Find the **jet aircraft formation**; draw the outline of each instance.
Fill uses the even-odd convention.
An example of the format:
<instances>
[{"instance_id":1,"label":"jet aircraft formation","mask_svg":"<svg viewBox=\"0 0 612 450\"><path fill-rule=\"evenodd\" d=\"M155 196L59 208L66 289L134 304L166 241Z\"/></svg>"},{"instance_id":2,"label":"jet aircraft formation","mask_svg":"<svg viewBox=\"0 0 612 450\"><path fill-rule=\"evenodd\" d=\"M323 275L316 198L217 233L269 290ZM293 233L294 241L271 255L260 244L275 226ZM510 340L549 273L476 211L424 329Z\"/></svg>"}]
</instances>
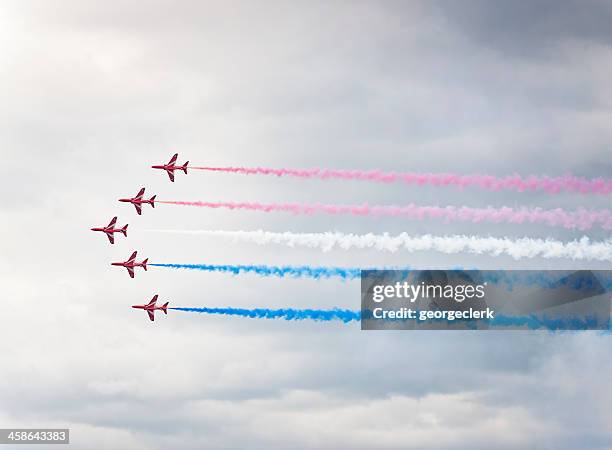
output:
<instances>
[{"instance_id":1,"label":"jet aircraft formation","mask_svg":"<svg viewBox=\"0 0 612 450\"><path fill-rule=\"evenodd\" d=\"M158 300L158 296L156 293L149 303L142 305L132 305L132 308L145 310L148 314L150 320L154 322L154 313L156 310L160 310L167 314L167 309L169 302L167 302L160 306L156 306L157 298Z\"/></svg>"},{"instance_id":2,"label":"jet aircraft formation","mask_svg":"<svg viewBox=\"0 0 612 450\"><path fill-rule=\"evenodd\" d=\"M116 228L117 217L115 216L106 227L97 227L91 228L91 231L104 232L108 238L109 242L114 245L114 233L121 232L127 238L127 231L128 223L122 228Z\"/></svg>"},{"instance_id":3,"label":"jet aircraft formation","mask_svg":"<svg viewBox=\"0 0 612 450\"><path fill-rule=\"evenodd\" d=\"M152 168L157 169L165 170L169 177L171 182L174 182L174 170L180 170L187 174L187 168L189 161L185 162L182 166L177 166L176 163L178 157L178 153L173 155L173 156L167 164L155 165L151 166Z\"/></svg>"},{"instance_id":4,"label":"jet aircraft formation","mask_svg":"<svg viewBox=\"0 0 612 450\"><path fill-rule=\"evenodd\" d=\"M120 233L127 237L127 233L128 223L120 228L117 225L117 218L115 215L107 226L97 227L91 228L91 231L102 232L106 235L111 245L115 243L115 233ZM142 215L143 205L149 204L154 209L156 194L148 199L144 199L145 189L143 186L134 197L128 198L120 198L119 202L133 204L138 215ZM140 262L136 262L137 252L135 250L126 261L120 262L112 262L111 266L123 267L127 269L130 278L135 278L135 269L139 267L147 271L148 257ZM181 165L177 165L178 153L173 155L168 164L152 165L153 169L165 170L169 177L171 182L174 182L175 176L174 172L178 170L187 174L188 165L188 161ZM154 311L160 310L167 314L169 301L160 306L157 306L158 295L156 293L149 303L141 305L133 305L132 308L141 309L147 312L150 321L154 321Z\"/></svg>"}]
</instances>

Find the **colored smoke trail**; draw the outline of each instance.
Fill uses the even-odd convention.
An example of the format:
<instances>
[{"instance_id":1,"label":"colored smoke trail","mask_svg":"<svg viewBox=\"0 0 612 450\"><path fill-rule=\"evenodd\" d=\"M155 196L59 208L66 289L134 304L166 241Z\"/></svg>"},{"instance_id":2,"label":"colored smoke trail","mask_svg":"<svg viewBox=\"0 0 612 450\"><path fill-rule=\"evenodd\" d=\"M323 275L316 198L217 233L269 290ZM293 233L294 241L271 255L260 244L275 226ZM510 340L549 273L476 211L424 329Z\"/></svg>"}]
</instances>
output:
<instances>
[{"instance_id":1,"label":"colored smoke trail","mask_svg":"<svg viewBox=\"0 0 612 450\"><path fill-rule=\"evenodd\" d=\"M213 272L231 273L237 275L247 273L254 273L261 276L294 277L294 278L305 277L317 279L324 278L338 277L342 279L355 279L360 277L361 268L355 268L325 267L301 266L277 266L255 265L219 265L197 264L153 264L149 263L148 266L164 267L178 269L186 269Z\"/></svg>"},{"instance_id":2,"label":"colored smoke trail","mask_svg":"<svg viewBox=\"0 0 612 450\"><path fill-rule=\"evenodd\" d=\"M463 235L437 236L428 235L414 236L404 233L394 236L370 233L362 235L335 232L313 233L271 232L261 230L249 231L204 230L150 230L165 233L202 235L227 238L260 245L277 244L293 247L298 246L313 248L328 251L337 248L345 250L352 249L373 249L394 252L403 250L408 252L425 251L435 251L447 254L466 253L492 255L490 256L508 255L517 260L525 258L566 258L576 260L589 260L612 261L612 239L600 242L591 242L587 236L570 242L563 242L551 239L538 239L526 238L516 239L470 236Z\"/></svg>"},{"instance_id":3,"label":"colored smoke trail","mask_svg":"<svg viewBox=\"0 0 612 450\"><path fill-rule=\"evenodd\" d=\"M164 263L149 263L148 266L213 272L230 273L236 275L251 273L266 277L273 276L282 278L287 277L300 278L300 277L317 279L337 277L344 280L361 279L361 271L386 271L390 270L403 272L402 276L407 277L413 269L407 266L403 267L357 268L307 266L232 265L190 264ZM487 270L478 273L483 282L505 285L511 291L515 285L535 285L550 288L566 285L573 289L581 289L592 285L593 280L588 271L584 276L574 277L561 276L544 272L539 272L524 274L519 271ZM612 290L612 277L603 276L598 279L598 283L606 290ZM438 268L426 270L465 270L459 267L449 269Z\"/></svg>"},{"instance_id":4,"label":"colored smoke trail","mask_svg":"<svg viewBox=\"0 0 612 450\"><path fill-rule=\"evenodd\" d=\"M167 309L202 314L231 316L258 319L282 319L288 321L295 321L310 320L323 322L338 321L345 323L361 320L362 312L344 309L301 309L287 308L279 309L257 308L250 309L229 307L219 308L202 307L198 308L190 307L173 307ZM498 316L488 322L491 328L520 327L532 330L542 329L549 330L583 330L595 328L601 328L601 324L596 318L584 317L552 318L531 316ZM426 321L417 321L421 324L445 322L449 324L457 323L470 324L470 321L458 320L443 320L434 319ZM389 322L398 322L395 318ZM369 312L366 317L370 316Z\"/></svg>"},{"instance_id":5,"label":"colored smoke trail","mask_svg":"<svg viewBox=\"0 0 612 450\"><path fill-rule=\"evenodd\" d=\"M576 176L570 174L556 177L530 175L525 177L515 174L501 177L490 175L475 174L471 175L460 175L452 173L385 172L378 170L343 170L314 168L310 169L281 169L262 167L189 167L193 169L227 173L286 176L310 179L314 178L318 179L361 180L387 183L400 182L410 185L452 186L461 188L474 187L492 191L500 191L505 190L521 192L530 191L543 191L550 194L557 194L561 192L575 192L583 194L595 194L606 195L612 193L612 180L601 178L590 179Z\"/></svg>"},{"instance_id":6,"label":"colored smoke trail","mask_svg":"<svg viewBox=\"0 0 612 450\"><path fill-rule=\"evenodd\" d=\"M262 319L283 319L289 321L307 320L322 321L341 321L345 323L361 320L361 312L342 309L331 309L327 310L315 309L292 309L294 308L278 309L257 308L253 309L233 308L228 307L224 308L193 308L175 307L168 309L205 314L213 314L235 316Z\"/></svg>"},{"instance_id":7,"label":"colored smoke trail","mask_svg":"<svg viewBox=\"0 0 612 450\"><path fill-rule=\"evenodd\" d=\"M523 327L532 330L544 329L553 331L562 330L590 330L595 329L600 330L604 327L610 327L609 321L603 323L595 317L572 317L560 318L538 317L534 315L516 317L510 316L498 316L489 322L490 326L495 328L514 327Z\"/></svg>"},{"instance_id":8,"label":"colored smoke trail","mask_svg":"<svg viewBox=\"0 0 612 450\"><path fill-rule=\"evenodd\" d=\"M590 230L593 226L598 225L607 230L612 228L612 212L606 209L602 210L592 210L580 209L573 211L567 211L561 208L547 210L540 208L513 208L507 207L495 208L491 207L481 208L447 206L443 207L435 206L420 206L413 204L402 206L389 205L385 206L353 205L281 203L233 202L173 201L157 201L156 203L201 207L216 209L220 208L269 212L290 212L296 214L313 214L317 213L338 214L348 214L366 216L384 216L403 217L415 220L440 219L448 223L455 222L468 222L479 223L483 222L520 224L527 223L541 224L569 229Z\"/></svg>"}]
</instances>

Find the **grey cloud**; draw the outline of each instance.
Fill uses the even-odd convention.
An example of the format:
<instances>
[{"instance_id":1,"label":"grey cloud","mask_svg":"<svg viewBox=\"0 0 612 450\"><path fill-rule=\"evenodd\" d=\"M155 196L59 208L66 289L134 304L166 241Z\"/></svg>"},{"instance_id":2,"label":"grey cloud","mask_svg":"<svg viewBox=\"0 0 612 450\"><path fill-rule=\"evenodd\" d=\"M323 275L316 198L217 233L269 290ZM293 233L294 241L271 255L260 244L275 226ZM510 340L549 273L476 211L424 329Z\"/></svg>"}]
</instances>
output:
<instances>
[{"instance_id":1,"label":"grey cloud","mask_svg":"<svg viewBox=\"0 0 612 450\"><path fill-rule=\"evenodd\" d=\"M549 57L555 55L565 40L579 40L596 43L610 44L612 40L608 24L612 18L612 5L604 0L592 0L582 1L572 0L560 2L552 0L540 0L528 2L489 2L481 0L469 0L461 3L449 1L434 2L438 13L447 20L449 26L459 28L477 44L492 48L507 55L515 57Z\"/></svg>"}]
</instances>

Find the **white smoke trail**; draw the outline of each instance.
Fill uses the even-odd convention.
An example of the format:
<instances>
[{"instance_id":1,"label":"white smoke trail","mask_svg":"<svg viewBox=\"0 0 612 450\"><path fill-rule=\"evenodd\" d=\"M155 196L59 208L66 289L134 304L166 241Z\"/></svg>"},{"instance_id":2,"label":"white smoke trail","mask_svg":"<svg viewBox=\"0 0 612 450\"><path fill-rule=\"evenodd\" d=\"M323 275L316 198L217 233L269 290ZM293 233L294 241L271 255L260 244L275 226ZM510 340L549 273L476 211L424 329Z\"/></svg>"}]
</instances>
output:
<instances>
[{"instance_id":1,"label":"white smoke trail","mask_svg":"<svg viewBox=\"0 0 612 450\"><path fill-rule=\"evenodd\" d=\"M589 260L612 261L612 239L593 243L587 236L575 241L565 242L552 239L541 239L525 238L515 239L459 235L437 236L428 235L414 236L404 233L395 236L371 233L360 235L335 232L313 233L271 232L261 230L251 231L205 230L147 230L156 232L199 235L228 238L238 241L253 243L260 245L277 244L293 247L297 246L315 248L326 251L336 248L345 249L373 249L391 252L404 251L412 252L421 251L435 251L448 254L469 253L495 256L508 255L516 259L541 257L546 258L564 258L576 260Z\"/></svg>"}]
</instances>

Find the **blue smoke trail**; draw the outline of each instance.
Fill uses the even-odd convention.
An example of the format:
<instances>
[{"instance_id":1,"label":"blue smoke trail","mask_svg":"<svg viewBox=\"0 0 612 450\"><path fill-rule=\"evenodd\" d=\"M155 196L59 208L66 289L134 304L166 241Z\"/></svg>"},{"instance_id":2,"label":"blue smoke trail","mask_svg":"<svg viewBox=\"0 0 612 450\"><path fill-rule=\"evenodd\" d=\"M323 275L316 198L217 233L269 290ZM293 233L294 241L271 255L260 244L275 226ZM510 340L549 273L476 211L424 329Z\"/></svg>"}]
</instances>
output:
<instances>
[{"instance_id":1,"label":"blue smoke trail","mask_svg":"<svg viewBox=\"0 0 612 450\"><path fill-rule=\"evenodd\" d=\"M359 279L362 271L384 271L389 270L400 271L402 277L407 277L413 269L409 267L395 268L355 268L303 266L236 265L184 264L175 264L149 263L149 266L228 273L236 275L244 273L253 273L263 276L292 277L307 277L315 279L337 277L345 280L354 279ZM505 284L510 291L516 285L536 285L551 289L559 287L564 285L577 290L592 287L595 281L592 276L563 277L559 280L559 275L551 275L545 272L522 273L518 271L488 270L480 273L481 280L494 284ZM612 290L612 278L598 279L601 286L607 291ZM465 270L460 267L455 267L451 269L436 269L439 270Z\"/></svg>"},{"instance_id":2,"label":"blue smoke trail","mask_svg":"<svg viewBox=\"0 0 612 450\"><path fill-rule=\"evenodd\" d=\"M362 312L344 309L295 309L291 308L279 309L257 308L251 309L227 307L223 308L215 308L203 307L199 308L187 307L173 307L167 309L204 314L234 316L257 319L283 319L289 321L311 320L324 322L339 321L346 323L362 320ZM595 317L576 317L558 318L538 317L534 315L526 316L498 316L487 322L491 328L519 328L531 330L547 330L554 331L569 330L574 331L579 330L600 329L602 325ZM432 319L425 321L417 321L422 324L438 322L457 323L470 323L471 321L461 320ZM389 322L397 322L399 319L389 319ZM366 310L365 317L371 316Z\"/></svg>"},{"instance_id":3,"label":"blue smoke trail","mask_svg":"<svg viewBox=\"0 0 612 450\"><path fill-rule=\"evenodd\" d=\"M166 267L178 269L185 269L198 270L212 272L218 272L231 273L237 275L243 273L255 273L262 276L295 277L307 277L317 279L322 278L339 277L343 279L354 279L359 278L361 269L357 268L323 267L301 266L277 266L255 265L218 265L196 264L149 264L149 266Z\"/></svg>"},{"instance_id":4,"label":"blue smoke trail","mask_svg":"<svg viewBox=\"0 0 612 450\"><path fill-rule=\"evenodd\" d=\"M321 310L319 309L295 309L291 308L283 309L276 309L258 308L254 309L232 308L194 308L174 307L168 309L206 314L217 314L262 319L282 319L290 321L297 320L331 321L338 320L346 323L360 320L361 316L361 312L342 309Z\"/></svg>"},{"instance_id":5,"label":"blue smoke trail","mask_svg":"<svg viewBox=\"0 0 612 450\"><path fill-rule=\"evenodd\" d=\"M603 324L595 317L579 317L557 318L538 317L531 315L521 317L501 316L496 317L488 323L492 327L523 327L531 330L544 329L553 331L564 330L583 330L600 329Z\"/></svg>"},{"instance_id":6,"label":"blue smoke trail","mask_svg":"<svg viewBox=\"0 0 612 450\"><path fill-rule=\"evenodd\" d=\"M545 315L539 316L532 314L524 316L518 316L496 315L492 320L482 319L464 319L430 318L423 320L404 318L374 318L372 310L362 310L361 314L363 321L387 322L391 323L406 322L412 322L418 325L421 325L446 323L450 325L457 324L466 326L471 330L486 329L477 326L487 324L492 329L529 330L572 331L594 330L601 331L609 331L611 323L609 318L602 318L601 320L595 316L579 316L573 317L569 316L553 318ZM416 316L419 316L420 311L416 309Z\"/></svg>"}]
</instances>

